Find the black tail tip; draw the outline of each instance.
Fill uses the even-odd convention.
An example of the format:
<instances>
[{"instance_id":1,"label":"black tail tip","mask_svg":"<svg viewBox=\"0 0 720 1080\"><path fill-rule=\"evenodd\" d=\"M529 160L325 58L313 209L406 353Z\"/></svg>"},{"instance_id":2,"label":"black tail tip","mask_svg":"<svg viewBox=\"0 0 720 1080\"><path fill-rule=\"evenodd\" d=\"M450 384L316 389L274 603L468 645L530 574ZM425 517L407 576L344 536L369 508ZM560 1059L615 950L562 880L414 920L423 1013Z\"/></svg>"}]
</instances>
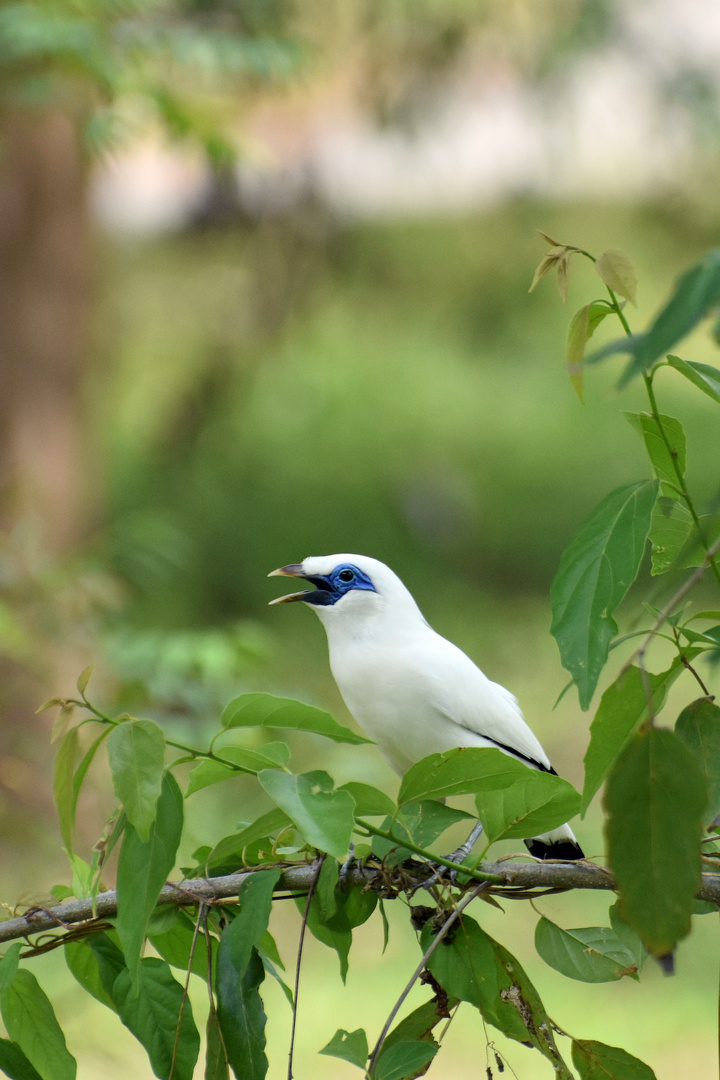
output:
<instances>
[{"instance_id":1,"label":"black tail tip","mask_svg":"<svg viewBox=\"0 0 720 1080\"><path fill-rule=\"evenodd\" d=\"M674 952L670 952L656 958L665 976L670 976L674 975Z\"/></svg>"},{"instance_id":2,"label":"black tail tip","mask_svg":"<svg viewBox=\"0 0 720 1080\"><path fill-rule=\"evenodd\" d=\"M583 851L577 843L570 840L562 840L549 843L536 839L525 840L526 846L531 854L536 858L543 860L549 860L576 861L585 857Z\"/></svg>"}]
</instances>

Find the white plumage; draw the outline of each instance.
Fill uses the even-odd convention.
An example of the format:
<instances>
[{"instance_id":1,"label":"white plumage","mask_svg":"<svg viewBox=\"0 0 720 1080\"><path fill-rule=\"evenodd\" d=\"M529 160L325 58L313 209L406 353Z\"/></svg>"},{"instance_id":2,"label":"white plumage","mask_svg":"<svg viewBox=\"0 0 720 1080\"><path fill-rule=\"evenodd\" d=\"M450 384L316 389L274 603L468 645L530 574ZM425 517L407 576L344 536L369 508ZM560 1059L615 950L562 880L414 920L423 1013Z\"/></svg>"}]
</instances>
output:
<instances>
[{"instance_id":1,"label":"white plumage","mask_svg":"<svg viewBox=\"0 0 720 1080\"><path fill-rule=\"evenodd\" d=\"M301 578L315 585L317 589L277 598L274 604L300 600L309 604L323 622L327 633L331 670L348 709L399 775L424 756L458 747L496 747L543 771L552 771L548 757L524 719L516 698L506 688L488 679L464 652L434 631L424 619L414 599L395 573L378 560L353 553L306 558L302 563L284 567L271 574ZM534 854L547 858L579 858L583 855L568 824L525 842Z\"/></svg>"}]
</instances>

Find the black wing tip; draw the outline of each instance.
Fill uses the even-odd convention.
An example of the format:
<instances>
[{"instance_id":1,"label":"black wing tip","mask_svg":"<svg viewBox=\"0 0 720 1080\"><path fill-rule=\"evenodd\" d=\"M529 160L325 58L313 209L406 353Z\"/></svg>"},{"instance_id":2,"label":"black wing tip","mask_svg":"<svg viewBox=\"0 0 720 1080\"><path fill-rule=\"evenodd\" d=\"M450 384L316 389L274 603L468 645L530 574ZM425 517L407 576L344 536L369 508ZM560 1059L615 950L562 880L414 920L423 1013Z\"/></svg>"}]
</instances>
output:
<instances>
[{"instance_id":1,"label":"black wing tip","mask_svg":"<svg viewBox=\"0 0 720 1080\"><path fill-rule=\"evenodd\" d=\"M576 842L569 840L562 840L549 843L536 839L525 840L526 846L531 854L536 858L544 860L576 861L585 857L581 847Z\"/></svg>"}]
</instances>

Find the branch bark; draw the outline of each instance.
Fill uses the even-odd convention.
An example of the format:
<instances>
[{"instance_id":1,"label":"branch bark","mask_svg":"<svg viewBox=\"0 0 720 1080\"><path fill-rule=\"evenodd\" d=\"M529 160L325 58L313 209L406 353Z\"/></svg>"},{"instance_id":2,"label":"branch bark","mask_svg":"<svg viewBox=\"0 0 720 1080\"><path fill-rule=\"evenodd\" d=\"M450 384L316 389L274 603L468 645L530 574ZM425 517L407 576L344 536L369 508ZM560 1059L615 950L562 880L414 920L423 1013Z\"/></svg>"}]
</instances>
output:
<instances>
[{"instance_id":1,"label":"branch bark","mask_svg":"<svg viewBox=\"0 0 720 1080\"><path fill-rule=\"evenodd\" d=\"M599 866L590 862L567 863L540 863L501 862L484 864L482 870L502 879L502 883L493 885L488 891L509 890L504 894L511 897L513 889L522 893L532 889L588 889L615 890L615 883L611 873ZM86 923L90 928L94 921L111 918L117 914L117 892L112 890L98 895L94 907L91 899L76 900L49 908L32 908L24 915L0 923L0 943L61 929L79 928ZM230 899L237 895L242 883L254 870L214 878L190 880L164 886L158 898L158 906L190 906L202 901L210 902ZM315 872L313 864L285 868L277 884L276 893L294 892L307 893L311 886ZM348 882L383 891L387 895L388 885L377 869L355 867L348 876ZM720 871L703 873L698 898L720 905Z\"/></svg>"}]
</instances>

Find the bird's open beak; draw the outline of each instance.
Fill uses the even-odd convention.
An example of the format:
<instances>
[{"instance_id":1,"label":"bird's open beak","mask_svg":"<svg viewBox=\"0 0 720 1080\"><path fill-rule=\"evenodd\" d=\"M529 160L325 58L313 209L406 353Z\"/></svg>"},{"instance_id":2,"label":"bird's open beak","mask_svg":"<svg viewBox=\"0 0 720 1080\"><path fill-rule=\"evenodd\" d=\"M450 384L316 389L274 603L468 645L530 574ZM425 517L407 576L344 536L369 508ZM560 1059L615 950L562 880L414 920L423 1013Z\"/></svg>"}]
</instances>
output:
<instances>
[{"instance_id":1,"label":"bird's open beak","mask_svg":"<svg viewBox=\"0 0 720 1080\"><path fill-rule=\"evenodd\" d=\"M302 564L291 564L271 571L268 577L279 576L302 578L304 577ZM303 601L312 590L306 590L281 596L270 601L268 605L274 605L296 601Z\"/></svg>"}]
</instances>

